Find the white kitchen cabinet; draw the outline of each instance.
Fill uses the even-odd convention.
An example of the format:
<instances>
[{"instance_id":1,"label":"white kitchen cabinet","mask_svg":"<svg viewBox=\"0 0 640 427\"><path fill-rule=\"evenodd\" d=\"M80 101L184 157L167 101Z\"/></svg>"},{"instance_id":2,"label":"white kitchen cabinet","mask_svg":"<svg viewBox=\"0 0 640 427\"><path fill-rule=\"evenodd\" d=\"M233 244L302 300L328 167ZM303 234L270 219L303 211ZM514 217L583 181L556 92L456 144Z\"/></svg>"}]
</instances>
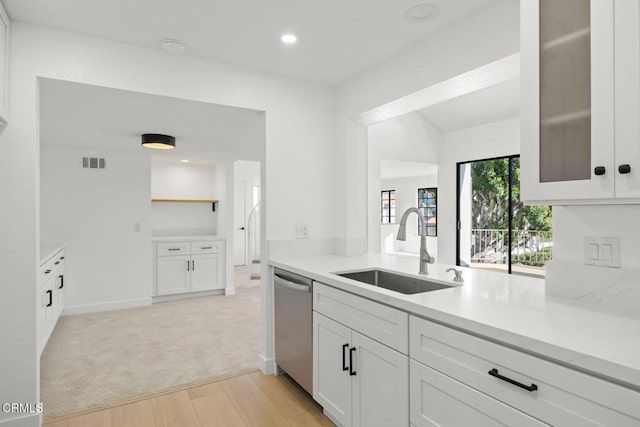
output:
<instances>
[{"instance_id":1,"label":"white kitchen cabinet","mask_svg":"<svg viewBox=\"0 0 640 427\"><path fill-rule=\"evenodd\" d=\"M2 3L0 3L0 126L5 126L8 121L8 88L10 52L9 48L10 44L10 27L11 23Z\"/></svg>"},{"instance_id":2,"label":"white kitchen cabinet","mask_svg":"<svg viewBox=\"0 0 640 427\"><path fill-rule=\"evenodd\" d=\"M636 175L640 170L640 141L637 137L638 123L638 69L638 28L640 17L632 0L567 0L559 2L554 0L521 1L521 198L529 203L574 204L599 202L632 203L640 194ZM631 173L626 172L622 165L629 165ZM628 99L619 98L624 92Z\"/></svg>"},{"instance_id":3,"label":"white kitchen cabinet","mask_svg":"<svg viewBox=\"0 0 640 427\"><path fill-rule=\"evenodd\" d=\"M224 273L224 241L207 241L187 242L180 242L160 243L156 244L156 295L160 296L212 290L221 290L225 288Z\"/></svg>"},{"instance_id":4,"label":"white kitchen cabinet","mask_svg":"<svg viewBox=\"0 0 640 427\"><path fill-rule=\"evenodd\" d=\"M43 351L51 335L64 308L64 296L65 292L64 283L64 249L55 253L41 264L39 273L37 307L37 339L40 353Z\"/></svg>"},{"instance_id":5,"label":"white kitchen cabinet","mask_svg":"<svg viewBox=\"0 0 640 427\"><path fill-rule=\"evenodd\" d=\"M516 426L527 427L544 426L548 425L525 414L511 407L454 379L411 359L410 366L410 413L411 424L417 427L454 427L463 426L486 427Z\"/></svg>"},{"instance_id":6,"label":"white kitchen cabinet","mask_svg":"<svg viewBox=\"0 0 640 427\"><path fill-rule=\"evenodd\" d=\"M388 319L397 319L394 313L388 318L388 307L326 286L318 283L314 283L314 308L325 311L314 311L313 336L313 397L323 407L325 414L335 422L343 426L373 426L408 425L408 357L352 328L326 316L332 312L350 324L369 325L364 328L373 330L371 322L378 325L378 336L387 337L386 328L391 324ZM358 319L358 312L365 306L373 308L364 319Z\"/></svg>"},{"instance_id":7,"label":"white kitchen cabinet","mask_svg":"<svg viewBox=\"0 0 640 427\"><path fill-rule=\"evenodd\" d=\"M417 426L440 425L444 427L462 425L451 415L444 414L441 410L444 405L452 407L464 404L471 407L460 411L464 420L475 412L491 415L503 425L538 425L530 417L542 423L560 426L640 426L640 408L636 404L640 399L638 392L517 350L423 319L411 316L410 321L411 395L411 422ZM426 402L434 399L441 400L443 406L437 405L429 406ZM507 411L504 404L516 411ZM494 425L488 420L486 425Z\"/></svg>"},{"instance_id":8,"label":"white kitchen cabinet","mask_svg":"<svg viewBox=\"0 0 640 427\"><path fill-rule=\"evenodd\" d=\"M352 382L348 367L348 356L351 339L351 329L314 311L313 316L313 397L324 409L325 413L330 414L332 420L344 426L351 425L351 406Z\"/></svg>"},{"instance_id":9,"label":"white kitchen cabinet","mask_svg":"<svg viewBox=\"0 0 640 427\"><path fill-rule=\"evenodd\" d=\"M158 257L157 264L157 295L166 295L189 292L190 290L190 280L191 276L190 269L191 259L190 255L177 255L171 256Z\"/></svg>"}]
</instances>

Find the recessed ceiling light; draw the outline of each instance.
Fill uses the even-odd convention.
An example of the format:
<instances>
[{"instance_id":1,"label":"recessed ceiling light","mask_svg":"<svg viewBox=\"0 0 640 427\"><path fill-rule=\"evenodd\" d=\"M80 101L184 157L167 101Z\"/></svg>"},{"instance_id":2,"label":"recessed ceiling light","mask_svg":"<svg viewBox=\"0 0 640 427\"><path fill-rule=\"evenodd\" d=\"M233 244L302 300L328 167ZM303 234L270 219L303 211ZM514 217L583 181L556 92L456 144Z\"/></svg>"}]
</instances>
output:
<instances>
[{"instance_id":1,"label":"recessed ceiling light","mask_svg":"<svg viewBox=\"0 0 640 427\"><path fill-rule=\"evenodd\" d=\"M162 49L166 52L174 54L183 54L186 50L186 46L181 42L177 40L167 39L160 43Z\"/></svg>"},{"instance_id":2,"label":"recessed ceiling light","mask_svg":"<svg viewBox=\"0 0 640 427\"><path fill-rule=\"evenodd\" d=\"M406 21L413 23L421 23L425 22L434 18L438 15L440 10L438 6L433 4L424 3L420 3L413 6L407 9L403 15Z\"/></svg>"},{"instance_id":3,"label":"recessed ceiling light","mask_svg":"<svg viewBox=\"0 0 640 427\"><path fill-rule=\"evenodd\" d=\"M281 37L281 41L286 44L295 44L297 41L297 36L293 34L289 33L285 34L284 33Z\"/></svg>"},{"instance_id":4,"label":"recessed ceiling light","mask_svg":"<svg viewBox=\"0 0 640 427\"><path fill-rule=\"evenodd\" d=\"M188 163L191 161L189 160L184 159L180 161L183 163Z\"/></svg>"}]
</instances>

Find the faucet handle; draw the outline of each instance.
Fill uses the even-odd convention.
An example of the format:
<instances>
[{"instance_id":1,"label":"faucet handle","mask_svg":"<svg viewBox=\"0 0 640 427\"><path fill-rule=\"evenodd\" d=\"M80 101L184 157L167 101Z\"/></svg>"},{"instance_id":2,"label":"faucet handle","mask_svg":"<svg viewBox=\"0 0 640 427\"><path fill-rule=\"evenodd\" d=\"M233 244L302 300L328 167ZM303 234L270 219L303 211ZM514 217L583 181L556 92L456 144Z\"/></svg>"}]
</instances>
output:
<instances>
[{"instance_id":1,"label":"faucet handle","mask_svg":"<svg viewBox=\"0 0 640 427\"><path fill-rule=\"evenodd\" d=\"M455 275L454 279L452 280L455 282L464 282L464 280L462 277L463 272L464 271L453 268L449 268L445 271L448 272L453 271Z\"/></svg>"}]
</instances>

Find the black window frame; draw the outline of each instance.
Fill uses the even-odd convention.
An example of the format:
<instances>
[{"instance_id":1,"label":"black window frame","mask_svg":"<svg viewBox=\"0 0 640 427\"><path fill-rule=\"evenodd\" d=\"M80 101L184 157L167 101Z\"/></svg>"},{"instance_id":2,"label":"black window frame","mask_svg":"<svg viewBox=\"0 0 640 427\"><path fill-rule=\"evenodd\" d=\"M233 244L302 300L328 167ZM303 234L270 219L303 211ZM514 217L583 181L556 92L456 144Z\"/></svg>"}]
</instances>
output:
<instances>
[{"instance_id":1,"label":"black window frame","mask_svg":"<svg viewBox=\"0 0 640 427\"><path fill-rule=\"evenodd\" d=\"M417 205L427 223L427 237L438 237L438 187L423 187L417 189ZM434 200L433 206L427 206L421 207L420 205L421 199L426 201L430 199ZM420 197L421 190L425 194L433 193L435 197ZM435 218L435 225L428 225L429 218ZM435 209L435 215L429 215L428 213L430 209ZM422 223L418 222L418 236L421 232L421 224ZM434 234L429 234L430 229L434 230Z\"/></svg>"},{"instance_id":2,"label":"black window frame","mask_svg":"<svg viewBox=\"0 0 640 427\"><path fill-rule=\"evenodd\" d=\"M391 190L382 190L381 193L380 218L381 224L395 224L396 220L396 215L391 213L393 208L395 213L396 204L397 200L395 196L396 196L396 190L395 189ZM389 202L388 203L388 207L387 222L385 222L384 207L385 200ZM391 197L392 193L394 195L393 199L394 203L391 207ZM387 197L385 199L385 194Z\"/></svg>"}]
</instances>

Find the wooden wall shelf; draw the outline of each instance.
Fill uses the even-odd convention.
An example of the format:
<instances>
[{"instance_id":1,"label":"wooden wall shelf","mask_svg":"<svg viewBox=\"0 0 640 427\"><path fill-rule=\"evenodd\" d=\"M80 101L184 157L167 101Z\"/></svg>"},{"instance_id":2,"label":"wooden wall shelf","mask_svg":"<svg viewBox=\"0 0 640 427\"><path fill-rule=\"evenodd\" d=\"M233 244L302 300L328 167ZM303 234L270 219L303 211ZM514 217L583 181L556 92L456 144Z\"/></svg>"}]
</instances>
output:
<instances>
[{"instance_id":1,"label":"wooden wall shelf","mask_svg":"<svg viewBox=\"0 0 640 427\"><path fill-rule=\"evenodd\" d=\"M151 199L152 202L185 203L211 203L212 205L212 211L216 212L215 211L215 206L217 202L218 204L218 200L212 199Z\"/></svg>"}]
</instances>

